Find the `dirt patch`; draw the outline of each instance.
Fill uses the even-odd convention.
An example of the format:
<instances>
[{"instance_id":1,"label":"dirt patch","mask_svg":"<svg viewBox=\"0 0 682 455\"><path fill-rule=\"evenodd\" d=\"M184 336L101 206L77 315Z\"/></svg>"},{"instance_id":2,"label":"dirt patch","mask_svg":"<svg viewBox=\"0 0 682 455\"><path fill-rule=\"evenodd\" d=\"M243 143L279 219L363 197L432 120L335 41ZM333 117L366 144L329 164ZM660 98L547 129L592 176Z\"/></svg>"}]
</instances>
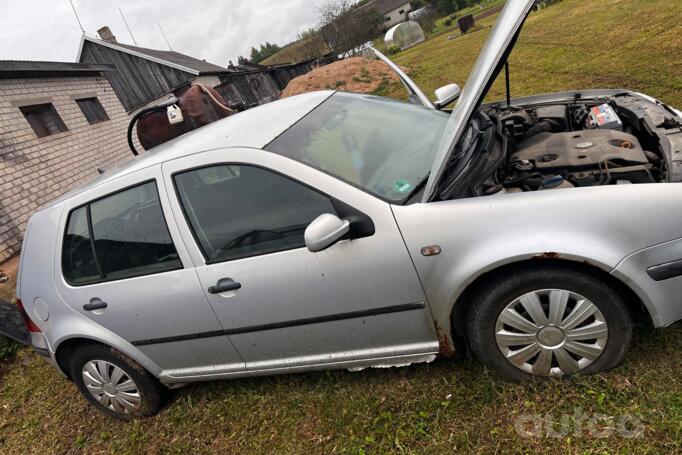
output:
<instances>
[{"instance_id":1,"label":"dirt patch","mask_svg":"<svg viewBox=\"0 0 682 455\"><path fill-rule=\"evenodd\" d=\"M399 82L399 79L391 69L382 62L361 57L354 57L339 61L317 68L306 74L292 79L282 93L282 98L288 97L308 92L330 89L361 93L380 93L388 87L392 82Z\"/></svg>"}]
</instances>

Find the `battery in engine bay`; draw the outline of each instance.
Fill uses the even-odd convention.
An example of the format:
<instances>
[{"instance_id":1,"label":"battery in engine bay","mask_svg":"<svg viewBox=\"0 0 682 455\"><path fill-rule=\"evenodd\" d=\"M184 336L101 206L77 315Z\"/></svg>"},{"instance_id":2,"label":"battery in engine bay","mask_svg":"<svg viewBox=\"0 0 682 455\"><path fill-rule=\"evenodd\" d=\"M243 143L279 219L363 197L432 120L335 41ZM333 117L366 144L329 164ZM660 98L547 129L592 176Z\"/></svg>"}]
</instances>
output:
<instances>
[{"instance_id":1,"label":"battery in engine bay","mask_svg":"<svg viewBox=\"0 0 682 455\"><path fill-rule=\"evenodd\" d=\"M593 107L590 111L586 123L586 127L592 129L609 129L623 131L623 123L613 108L608 104L603 104Z\"/></svg>"}]
</instances>

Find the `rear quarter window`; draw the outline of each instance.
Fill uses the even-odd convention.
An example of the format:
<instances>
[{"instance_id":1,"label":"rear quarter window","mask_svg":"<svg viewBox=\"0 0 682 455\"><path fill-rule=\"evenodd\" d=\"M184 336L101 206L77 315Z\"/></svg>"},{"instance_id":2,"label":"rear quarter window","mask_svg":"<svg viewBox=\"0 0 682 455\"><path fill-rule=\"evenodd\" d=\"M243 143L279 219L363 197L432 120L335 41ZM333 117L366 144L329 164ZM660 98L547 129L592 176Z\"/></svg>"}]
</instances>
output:
<instances>
[{"instance_id":1,"label":"rear quarter window","mask_svg":"<svg viewBox=\"0 0 682 455\"><path fill-rule=\"evenodd\" d=\"M65 236L62 256L63 272L67 280L75 284L80 284L98 280L100 276L91 243L91 239L87 219L87 205L72 211L70 215Z\"/></svg>"},{"instance_id":2,"label":"rear quarter window","mask_svg":"<svg viewBox=\"0 0 682 455\"><path fill-rule=\"evenodd\" d=\"M91 202L70 212L63 244L62 259L62 268L65 279L71 284L78 285L133 277L163 272L183 268L167 227L159 200L157 188L155 182L147 182Z\"/></svg>"}]
</instances>

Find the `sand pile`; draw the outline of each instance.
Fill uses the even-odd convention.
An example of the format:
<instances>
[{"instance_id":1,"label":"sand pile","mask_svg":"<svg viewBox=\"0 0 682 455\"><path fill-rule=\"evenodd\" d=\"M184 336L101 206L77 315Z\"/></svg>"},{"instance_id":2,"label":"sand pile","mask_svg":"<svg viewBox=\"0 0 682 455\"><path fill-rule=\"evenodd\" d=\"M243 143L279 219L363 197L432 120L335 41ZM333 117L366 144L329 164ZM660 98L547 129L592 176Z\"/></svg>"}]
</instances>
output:
<instances>
[{"instance_id":1,"label":"sand pile","mask_svg":"<svg viewBox=\"0 0 682 455\"><path fill-rule=\"evenodd\" d=\"M386 65L382 62L361 57L354 57L332 63L315 69L308 73L291 80L282 93L282 98L313 91L331 89L362 93L374 93L378 89L387 87L391 82L400 82L396 74Z\"/></svg>"}]
</instances>

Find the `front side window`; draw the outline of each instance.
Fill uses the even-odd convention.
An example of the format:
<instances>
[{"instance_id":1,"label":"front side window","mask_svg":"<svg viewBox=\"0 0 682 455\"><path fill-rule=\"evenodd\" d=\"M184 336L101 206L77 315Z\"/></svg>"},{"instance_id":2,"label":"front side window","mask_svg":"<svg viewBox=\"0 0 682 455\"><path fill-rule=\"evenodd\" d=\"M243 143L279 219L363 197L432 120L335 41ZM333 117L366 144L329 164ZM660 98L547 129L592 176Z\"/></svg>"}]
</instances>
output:
<instances>
[{"instance_id":1,"label":"front side window","mask_svg":"<svg viewBox=\"0 0 682 455\"><path fill-rule=\"evenodd\" d=\"M329 198L299 183L273 172L258 167L243 165L226 165L222 164L183 172L175 175L174 180L182 207L192 230L208 262L213 263L297 248L305 246L304 231L313 220L323 213L337 214Z\"/></svg>"},{"instance_id":2,"label":"front side window","mask_svg":"<svg viewBox=\"0 0 682 455\"><path fill-rule=\"evenodd\" d=\"M149 182L97 200L72 211L68 220L62 255L63 273L68 282L77 285L132 277L179 269L182 265L172 241L164 218L155 182Z\"/></svg>"},{"instance_id":3,"label":"front side window","mask_svg":"<svg viewBox=\"0 0 682 455\"><path fill-rule=\"evenodd\" d=\"M449 117L446 113L402 102L382 98L337 92L267 146L267 150L296 160L334 176L390 202L403 202L428 177L440 139Z\"/></svg>"}]
</instances>

